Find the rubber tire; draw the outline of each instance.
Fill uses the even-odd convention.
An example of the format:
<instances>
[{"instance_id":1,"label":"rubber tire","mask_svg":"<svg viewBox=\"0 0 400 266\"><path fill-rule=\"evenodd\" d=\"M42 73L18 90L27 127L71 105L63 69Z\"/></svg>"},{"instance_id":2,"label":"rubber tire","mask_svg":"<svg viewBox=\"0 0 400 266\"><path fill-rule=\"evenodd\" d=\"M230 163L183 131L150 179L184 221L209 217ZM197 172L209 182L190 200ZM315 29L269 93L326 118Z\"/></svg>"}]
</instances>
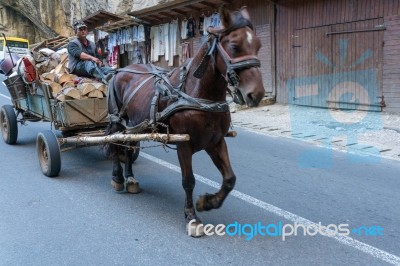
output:
<instances>
[{"instance_id":1,"label":"rubber tire","mask_svg":"<svg viewBox=\"0 0 400 266\"><path fill-rule=\"evenodd\" d=\"M3 105L0 112L0 120L1 132L4 140L6 144L12 145L16 143L18 136L17 116L16 115L14 109L12 105Z\"/></svg>"},{"instance_id":2,"label":"rubber tire","mask_svg":"<svg viewBox=\"0 0 400 266\"><path fill-rule=\"evenodd\" d=\"M51 177L59 176L58 175L61 169L61 153L58 141L56 135L50 130L38 133L36 144L38 157L39 161L39 164L44 175Z\"/></svg>"}]
</instances>

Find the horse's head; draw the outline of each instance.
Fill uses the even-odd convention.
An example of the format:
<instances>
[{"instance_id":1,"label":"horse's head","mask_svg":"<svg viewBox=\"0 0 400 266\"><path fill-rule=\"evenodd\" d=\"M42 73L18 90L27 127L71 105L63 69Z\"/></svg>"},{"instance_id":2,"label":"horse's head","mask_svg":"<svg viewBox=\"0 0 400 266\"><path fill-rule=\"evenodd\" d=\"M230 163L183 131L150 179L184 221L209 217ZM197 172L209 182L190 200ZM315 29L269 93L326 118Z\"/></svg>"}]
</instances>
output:
<instances>
[{"instance_id":1,"label":"horse's head","mask_svg":"<svg viewBox=\"0 0 400 266\"><path fill-rule=\"evenodd\" d=\"M257 106L265 94L262 78L262 74L260 70L260 62L257 55L261 46L261 42L255 34L253 27L250 21L250 17L246 7L242 7L240 11L231 12L222 5L220 12L222 28L209 29L210 33L218 36L218 40L217 47L219 54L217 61L217 66L225 76L229 86L233 93L234 101L239 104L246 104L251 107Z\"/></svg>"}]
</instances>

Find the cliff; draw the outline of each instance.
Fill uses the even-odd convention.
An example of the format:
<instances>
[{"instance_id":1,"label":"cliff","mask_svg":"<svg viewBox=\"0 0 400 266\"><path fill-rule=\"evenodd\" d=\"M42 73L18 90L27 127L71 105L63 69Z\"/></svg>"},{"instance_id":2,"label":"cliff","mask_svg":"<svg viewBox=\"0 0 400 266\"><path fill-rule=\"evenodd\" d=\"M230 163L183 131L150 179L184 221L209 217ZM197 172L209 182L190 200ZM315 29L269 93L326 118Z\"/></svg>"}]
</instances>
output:
<instances>
[{"instance_id":1,"label":"cliff","mask_svg":"<svg viewBox=\"0 0 400 266\"><path fill-rule=\"evenodd\" d=\"M99 10L104 10L112 13L121 14L125 14L132 10L139 10L146 7L155 5L166 1L164 0L67 0L0 0L0 33L3 32L8 36L15 36L29 39L32 44L58 35L68 36L73 35L72 24L74 19L81 19Z\"/></svg>"}]
</instances>

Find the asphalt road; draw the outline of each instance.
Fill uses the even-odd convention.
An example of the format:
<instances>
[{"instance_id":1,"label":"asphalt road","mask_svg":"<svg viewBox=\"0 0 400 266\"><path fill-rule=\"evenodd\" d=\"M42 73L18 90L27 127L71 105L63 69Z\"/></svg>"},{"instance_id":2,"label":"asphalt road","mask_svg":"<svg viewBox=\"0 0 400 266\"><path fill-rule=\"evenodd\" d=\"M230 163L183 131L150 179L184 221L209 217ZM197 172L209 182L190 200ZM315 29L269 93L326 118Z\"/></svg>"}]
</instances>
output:
<instances>
[{"instance_id":1,"label":"asphalt road","mask_svg":"<svg viewBox=\"0 0 400 266\"><path fill-rule=\"evenodd\" d=\"M240 236L217 235L192 238L186 235L183 213L184 194L181 184L177 157L173 149L166 152L160 147L143 149L135 165L136 174L143 190L141 194L133 195L114 192L110 185L111 161L106 160L97 146L62 153L62 167L59 178L48 178L41 174L36 153L35 144L37 133L51 128L49 123L38 122L19 127L18 145L9 146L0 139L0 265L163 265L167 264L186 265L346 265L400 265L400 234L397 227L400 223L400 182L399 178L400 166L398 162L383 159L377 160L366 157L351 157L346 153L331 151L302 142L252 133L237 127L238 137L227 140L232 164L238 178L235 190L220 209L199 214L205 224L253 224L292 225L297 222L308 226L317 224L328 225L348 224L350 230L363 226L375 229L375 235L365 236L366 231L352 232L347 236L311 236L307 235L289 236L283 241L281 236L255 236L249 241L249 234ZM216 192L215 183L221 181L219 174L205 153L201 152L195 156L193 164L197 178L195 198L207 192L212 193ZM7 91L0 84L0 105L10 104ZM151 146L155 144L150 142L142 146Z\"/></svg>"}]
</instances>

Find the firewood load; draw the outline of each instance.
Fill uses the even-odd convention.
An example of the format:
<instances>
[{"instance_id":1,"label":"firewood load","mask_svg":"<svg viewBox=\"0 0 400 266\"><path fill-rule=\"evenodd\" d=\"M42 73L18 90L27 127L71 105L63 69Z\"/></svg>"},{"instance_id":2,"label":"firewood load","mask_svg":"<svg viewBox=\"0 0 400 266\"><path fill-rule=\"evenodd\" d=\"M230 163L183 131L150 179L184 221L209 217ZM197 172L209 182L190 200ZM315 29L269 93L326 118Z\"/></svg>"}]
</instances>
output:
<instances>
[{"instance_id":1,"label":"firewood load","mask_svg":"<svg viewBox=\"0 0 400 266\"><path fill-rule=\"evenodd\" d=\"M79 77L73 74L69 74L67 69L68 63L68 56L66 47L56 52L48 48L44 48L37 51L33 51L33 57L35 61L36 67L39 77L39 82L46 84L51 88L51 93L54 99L61 101L76 99L103 98L107 95L107 87L105 84L90 78Z\"/></svg>"}]
</instances>

